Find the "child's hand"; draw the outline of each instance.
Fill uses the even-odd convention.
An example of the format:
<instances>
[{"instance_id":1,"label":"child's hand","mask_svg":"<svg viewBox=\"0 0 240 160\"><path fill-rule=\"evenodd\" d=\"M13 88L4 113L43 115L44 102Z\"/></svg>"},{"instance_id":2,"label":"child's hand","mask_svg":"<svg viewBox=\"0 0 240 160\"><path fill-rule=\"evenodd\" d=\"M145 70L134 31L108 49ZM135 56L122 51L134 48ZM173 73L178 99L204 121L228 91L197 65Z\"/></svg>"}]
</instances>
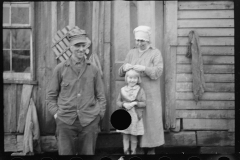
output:
<instances>
[{"instance_id":1,"label":"child's hand","mask_svg":"<svg viewBox=\"0 0 240 160\"><path fill-rule=\"evenodd\" d=\"M132 103L123 103L123 107L124 107L128 110L129 110L133 107Z\"/></svg>"},{"instance_id":2,"label":"child's hand","mask_svg":"<svg viewBox=\"0 0 240 160\"><path fill-rule=\"evenodd\" d=\"M133 108L136 104L137 106L137 102L135 101L130 103L132 104Z\"/></svg>"}]
</instances>

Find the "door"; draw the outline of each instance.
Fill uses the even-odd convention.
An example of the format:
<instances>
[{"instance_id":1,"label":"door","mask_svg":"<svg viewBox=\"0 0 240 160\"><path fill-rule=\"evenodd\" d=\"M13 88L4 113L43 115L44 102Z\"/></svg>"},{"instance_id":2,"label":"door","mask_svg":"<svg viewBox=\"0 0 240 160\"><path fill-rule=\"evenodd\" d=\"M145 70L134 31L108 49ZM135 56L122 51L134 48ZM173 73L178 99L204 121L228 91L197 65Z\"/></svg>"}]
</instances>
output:
<instances>
[{"instance_id":1,"label":"door","mask_svg":"<svg viewBox=\"0 0 240 160\"><path fill-rule=\"evenodd\" d=\"M112 72L111 79L111 101L110 114L114 112L116 108L116 98L119 92L121 87L124 86L124 78L118 76L118 71L119 67L123 64L126 56L129 50L135 46L135 41L133 33L134 28L140 25L146 25L151 27L151 42L152 46L157 47L161 52L164 61L163 44L163 6L163 1L115 1L112 5L112 24L111 37L112 41L111 52ZM163 110L163 114L165 111L164 106L165 102L164 95L165 95L164 90L164 71L163 74L160 78L161 80L161 94ZM111 125L110 129L114 129Z\"/></svg>"}]
</instances>

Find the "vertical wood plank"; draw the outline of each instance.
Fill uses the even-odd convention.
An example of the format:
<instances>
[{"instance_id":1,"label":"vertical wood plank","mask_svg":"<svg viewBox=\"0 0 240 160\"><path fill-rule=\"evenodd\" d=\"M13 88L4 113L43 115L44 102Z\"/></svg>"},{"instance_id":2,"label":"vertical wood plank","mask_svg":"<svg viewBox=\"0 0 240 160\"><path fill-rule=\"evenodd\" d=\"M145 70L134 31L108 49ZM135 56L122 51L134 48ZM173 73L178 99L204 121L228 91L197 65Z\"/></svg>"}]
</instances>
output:
<instances>
[{"instance_id":1,"label":"vertical wood plank","mask_svg":"<svg viewBox=\"0 0 240 160\"><path fill-rule=\"evenodd\" d=\"M51 41L57 32L57 3L56 1L52 1L51 4ZM52 69L55 65L56 67L56 64L60 62L59 59L55 60L55 56L50 56L50 59L51 57L53 64L52 62L51 67ZM64 60L63 57L62 60Z\"/></svg>"},{"instance_id":2,"label":"vertical wood plank","mask_svg":"<svg viewBox=\"0 0 240 160\"><path fill-rule=\"evenodd\" d=\"M105 116L103 120L102 127L103 131L105 131L109 132L110 130L110 126L109 122L110 116L110 106L111 108L110 97L111 92L110 89L110 83L111 79L110 75L111 69L111 60L110 49L111 45L110 41L111 27L111 2L106 2L108 1L104 2L104 11L105 9L104 16L104 54L103 73L103 80L105 89L105 93L107 102Z\"/></svg>"},{"instance_id":3,"label":"vertical wood plank","mask_svg":"<svg viewBox=\"0 0 240 160\"><path fill-rule=\"evenodd\" d=\"M92 54L98 54L98 44L99 38L98 38L99 22L99 3L101 2L97 1L94 1L93 4L92 24Z\"/></svg>"},{"instance_id":4,"label":"vertical wood plank","mask_svg":"<svg viewBox=\"0 0 240 160\"><path fill-rule=\"evenodd\" d=\"M133 32L133 31L138 25L138 6L137 1L131 1L129 2L130 4L130 47L133 48L135 47L135 38Z\"/></svg>"},{"instance_id":5,"label":"vertical wood plank","mask_svg":"<svg viewBox=\"0 0 240 160\"><path fill-rule=\"evenodd\" d=\"M10 129L9 128L9 122L10 124L9 120L9 116L10 114L9 109L10 107L9 102L10 104L9 99L11 99L11 97L9 96L11 88L11 85L5 85L3 86L4 94L4 98L3 96L4 100L4 111L3 109L4 117L4 130L5 134L7 131L8 133Z\"/></svg>"},{"instance_id":6,"label":"vertical wood plank","mask_svg":"<svg viewBox=\"0 0 240 160\"><path fill-rule=\"evenodd\" d=\"M164 8L165 14L165 27L164 25L165 32L164 30L165 36L164 42L165 50L165 56L166 60L165 69L166 76L165 74L165 83L166 89L165 87L166 96L166 100L165 121L165 125L166 129L173 128L175 128L175 106L176 100L175 96L176 92L175 93L176 65L176 52L177 48L173 45L177 45L177 1L166 1L165 4L165 10Z\"/></svg>"},{"instance_id":7,"label":"vertical wood plank","mask_svg":"<svg viewBox=\"0 0 240 160\"><path fill-rule=\"evenodd\" d=\"M155 1L140 1L136 2L138 3L138 25L146 25L150 27L151 27L151 39L150 39L152 46L156 47L155 46Z\"/></svg>"},{"instance_id":8,"label":"vertical wood plank","mask_svg":"<svg viewBox=\"0 0 240 160\"><path fill-rule=\"evenodd\" d=\"M104 34L104 8L105 3L104 1L100 1L99 8L100 12L99 10L99 23L98 27L99 25L98 32L98 55L101 66L101 68L103 68L104 54L104 36L103 38Z\"/></svg>"},{"instance_id":9,"label":"vertical wood plank","mask_svg":"<svg viewBox=\"0 0 240 160\"><path fill-rule=\"evenodd\" d=\"M24 84L23 86L22 93L21 102L20 109L20 113L19 117L17 130L19 133L23 133L25 125L27 111L28 109L31 96L33 85L28 85Z\"/></svg>"},{"instance_id":10,"label":"vertical wood plank","mask_svg":"<svg viewBox=\"0 0 240 160\"><path fill-rule=\"evenodd\" d=\"M115 1L114 4L114 15L113 19L114 19L113 25L114 29L113 34L114 51L115 55L115 61L124 61L128 52L129 52L130 48L130 15L130 3L127 1Z\"/></svg>"},{"instance_id":11,"label":"vertical wood plank","mask_svg":"<svg viewBox=\"0 0 240 160\"><path fill-rule=\"evenodd\" d=\"M69 1L69 25L70 27L74 27L75 26L76 16L76 2L74 1Z\"/></svg>"}]
</instances>

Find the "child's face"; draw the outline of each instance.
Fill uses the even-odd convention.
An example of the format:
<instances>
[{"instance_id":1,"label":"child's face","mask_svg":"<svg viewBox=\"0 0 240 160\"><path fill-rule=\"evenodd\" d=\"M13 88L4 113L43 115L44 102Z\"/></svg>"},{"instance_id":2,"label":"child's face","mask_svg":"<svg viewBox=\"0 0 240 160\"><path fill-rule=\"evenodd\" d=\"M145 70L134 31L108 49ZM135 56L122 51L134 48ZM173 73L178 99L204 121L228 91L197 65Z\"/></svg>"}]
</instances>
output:
<instances>
[{"instance_id":1,"label":"child's face","mask_svg":"<svg viewBox=\"0 0 240 160\"><path fill-rule=\"evenodd\" d=\"M138 77L134 75L133 77L133 75L129 75L127 78L127 82L130 87L131 85L131 87L136 85L138 82Z\"/></svg>"}]
</instances>

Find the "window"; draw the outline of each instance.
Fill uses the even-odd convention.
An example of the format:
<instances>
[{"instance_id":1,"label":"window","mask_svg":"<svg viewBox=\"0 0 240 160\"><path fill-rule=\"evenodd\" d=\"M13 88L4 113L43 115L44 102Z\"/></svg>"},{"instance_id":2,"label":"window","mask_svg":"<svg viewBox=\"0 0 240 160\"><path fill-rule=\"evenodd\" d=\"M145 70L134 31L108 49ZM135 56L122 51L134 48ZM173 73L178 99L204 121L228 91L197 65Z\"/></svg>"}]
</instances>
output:
<instances>
[{"instance_id":1,"label":"window","mask_svg":"<svg viewBox=\"0 0 240 160\"><path fill-rule=\"evenodd\" d=\"M3 63L3 78L11 80L33 80L33 38L32 11L32 3L28 2L4 2L3 5Z\"/></svg>"}]
</instances>

